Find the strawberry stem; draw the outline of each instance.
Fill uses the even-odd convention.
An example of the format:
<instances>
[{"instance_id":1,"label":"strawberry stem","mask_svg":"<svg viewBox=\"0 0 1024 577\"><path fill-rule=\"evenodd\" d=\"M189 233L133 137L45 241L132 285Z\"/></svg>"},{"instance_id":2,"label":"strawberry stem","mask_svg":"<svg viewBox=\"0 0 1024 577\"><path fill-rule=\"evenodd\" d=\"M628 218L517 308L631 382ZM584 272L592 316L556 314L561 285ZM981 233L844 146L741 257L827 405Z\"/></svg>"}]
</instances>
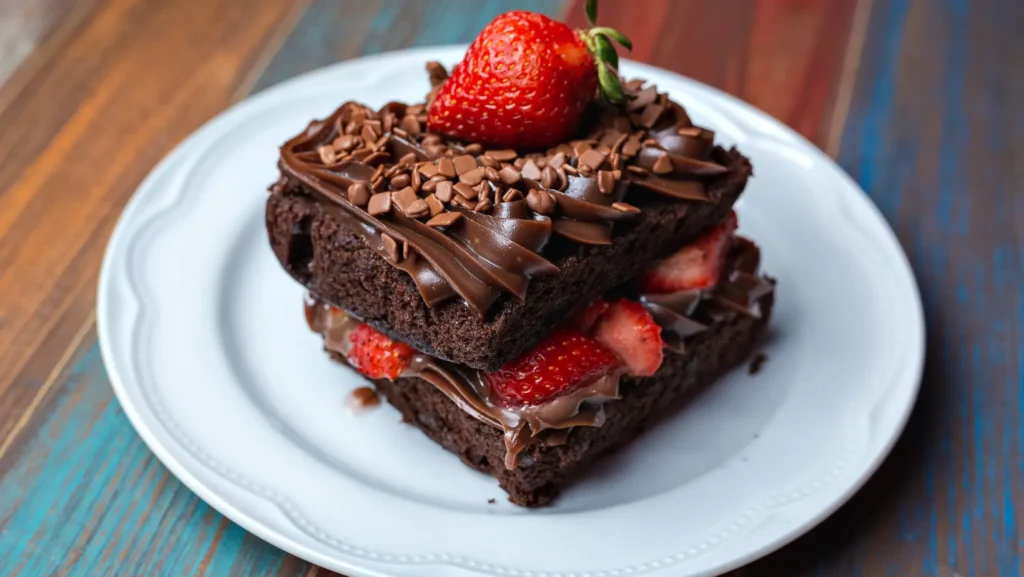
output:
<instances>
[{"instance_id":1,"label":"strawberry stem","mask_svg":"<svg viewBox=\"0 0 1024 577\"><path fill-rule=\"evenodd\" d=\"M613 42L617 43L631 52L633 43L623 34L613 28L596 26L597 14L597 0L587 0L585 7L585 12L592 29L577 31L580 37L594 58L597 69L600 89L600 96L606 101L615 105L623 105L632 95L625 94L618 72L619 58Z\"/></svg>"}]
</instances>

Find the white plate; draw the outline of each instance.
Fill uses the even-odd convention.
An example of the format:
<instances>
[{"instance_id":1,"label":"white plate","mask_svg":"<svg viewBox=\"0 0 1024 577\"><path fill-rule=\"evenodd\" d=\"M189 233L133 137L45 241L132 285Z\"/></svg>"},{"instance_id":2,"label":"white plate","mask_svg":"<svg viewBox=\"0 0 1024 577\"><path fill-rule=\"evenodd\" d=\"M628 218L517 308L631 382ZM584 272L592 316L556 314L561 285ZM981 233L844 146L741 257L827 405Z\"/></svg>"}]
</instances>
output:
<instances>
[{"instance_id":1,"label":"white plate","mask_svg":"<svg viewBox=\"0 0 1024 577\"><path fill-rule=\"evenodd\" d=\"M98 308L99 338L114 389L135 428L161 461L194 492L234 521L284 550L348 575L452 576L459 575L547 576L710 575L741 565L792 540L838 507L870 476L898 437L916 396L923 362L923 317L914 278L894 235L860 189L822 153L774 119L735 99L694 81L651 67L624 62L624 74L646 77L687 105L694 118L752 157L756 173L739 205L741 230L763 245L765 269L780 280L768 364L756 377L738 369L670 422L652 432L546 510L527 511L510 506L494 481L469 469L408 425L388 406L357 417L345 410L346 395L361 380L329 360L303 322L302 288L286 276L271 253L263 225L263 210L280 143L348 98L378 106L390 99L418 100L428 88L423 62L433 58L451 65L461 57L463 46L398 52L342 63L288 81L233 107L193 134L156 168L132 198L109 244L100 280Z\"/></svg>"}]
</instances>

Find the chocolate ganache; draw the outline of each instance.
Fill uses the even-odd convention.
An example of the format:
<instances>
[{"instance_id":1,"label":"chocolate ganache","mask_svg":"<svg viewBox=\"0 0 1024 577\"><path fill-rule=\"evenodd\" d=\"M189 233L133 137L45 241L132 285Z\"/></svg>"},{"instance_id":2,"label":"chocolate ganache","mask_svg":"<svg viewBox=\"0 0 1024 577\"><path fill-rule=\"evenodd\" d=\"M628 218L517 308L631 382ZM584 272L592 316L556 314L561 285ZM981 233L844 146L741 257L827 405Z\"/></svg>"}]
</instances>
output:
<instances>
[{"instance_id":1,"label":"chocolate ganache","mask_svg":"<svg viewBox=\"0 0 1024 577\"><path fill-rule=\"evenodd\" d=\"M515 469L519 452L531 444L558 445L564 443L572 428L578 426L602 426L605 418L603 403L620 398L619 385L622 371L605 376L566 394L537 405L506 406L492 395L483 372L416 352L409 367L400 376L420 378L435 386L460 408L486 424L503 430L506 449L505 467ZM646 306L661 328L666 350L682 354L687 340L705 330L716 321L726 320L737 314L761 317L760 301L774 291L774 281L758 275L759 249L748 240L737 236L734 240L722 279L715 288L703 291L688 291L664 295L628 294ZM361 321L336 307L312 297L306 303L306 320L311 330L323 336L325 348L339 361L345 362L350 346L350 334Z\"/></svg>"},{"instance_id":2,"label":"chocolate ganache","mask_svg":"<svg viewBox=\"0 0 1024 577\"><path fill-rule=\"evenodd\" d=\"M503 292L524 300L530 278L558 273L558 268L541 255L553 235L582 244L610 244L614 223L632 220L640 209L624 201L641 190L680 201L708 201L706 179L724 174L728 169L716 159L722 151L714 146L714 133L693 124L683 107L641 80L624 83L630 104L617 110L596 102L581 130L582 137L540 153L485 149L480 145L449 140L425 130L428 106L448 75L438 63L428 65L434 89L423 104L408 105L392 101L376 111L356 102L346 102L325 120L316 121L281 147L279 165L283 176L271 190L283 190L289 177L299 180L326 211L358 232L369 246L392 265L410 274L428 307L457 295L482 316Z\"/></svg>"}]
</instances>

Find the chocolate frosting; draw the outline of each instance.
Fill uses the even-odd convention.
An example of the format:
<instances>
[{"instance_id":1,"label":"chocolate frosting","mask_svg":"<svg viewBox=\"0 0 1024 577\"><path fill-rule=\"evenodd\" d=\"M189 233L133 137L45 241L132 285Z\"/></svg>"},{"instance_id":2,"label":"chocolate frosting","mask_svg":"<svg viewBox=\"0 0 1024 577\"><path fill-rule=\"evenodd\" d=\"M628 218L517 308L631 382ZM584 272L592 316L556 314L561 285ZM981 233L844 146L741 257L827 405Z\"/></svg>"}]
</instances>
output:
<instances>
[{"instance_id":1,"label":"chocolate frosting","mask_svg":"<svg viewBox=\"0 0 1024 577\"><path fill-rule=\"evenodd\" d=\"M316 121L281 147L279 166L283 176L271 190L280 194L291 178L299 180L329 214L359 232L368 245L392 265L411 275L428 307L457 295L482 316L503 292L525 300L530 278L559 273L557 267L541 255L553 235L581 244L610 244L615 223L633 220L639 209L623 201L644 191L679 201L708 201L705 181L728 171L712 159L714 132L694 126L682 106L638 80L625 84L633 99L625 109L601 109L597 103L580 131L583 137L544 151L485 150L481 145L461 143L426 131L426 118L432 96L448 76L435 62L428 67L434 87L426 103L411 106L394 101L377 110L349 101L324 120Z\"/></svg>"},{"instance_id":2,"label":"chocolate frosting","mask_svg":"<svg viewBox=\"0 0 1024 577\"><path fill-rule=\"evenodd\" d=\"M482 372L416 352L411 363L401 376L421 378L435 386L459 407L484 423L503 430L506 449L505 466L514 470L520 451L533 444L557 445L564 443L571 428L579 426L602 426L605 419L603 403L620 398L619 383L623 373L619 372L604 376L589 384L541 404L509 407L503 404L492 395ZM760 300L774 290L774 282L758 276L759 252L754 244L744 238L736 238L729 256L727 268L719 285L709 291L688 291L664 295L630 295L644 304L661 328L666 349L682 354L687 339L707 329L710 324L736 314L744 314L760 318ZM347 357L350 345L349 335L361 321L321 300L309 299L306 303L306 317L311 330L322 335L325 348L341 360Z\"/></svg>"}]
</instances>

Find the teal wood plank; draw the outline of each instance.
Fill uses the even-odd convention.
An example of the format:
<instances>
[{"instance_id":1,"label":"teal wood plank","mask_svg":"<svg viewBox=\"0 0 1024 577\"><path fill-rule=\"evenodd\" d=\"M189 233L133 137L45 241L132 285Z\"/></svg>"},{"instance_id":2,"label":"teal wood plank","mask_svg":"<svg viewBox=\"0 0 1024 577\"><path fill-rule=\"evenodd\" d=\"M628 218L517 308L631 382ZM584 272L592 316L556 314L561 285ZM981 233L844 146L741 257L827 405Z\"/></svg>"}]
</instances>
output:
<instances>
[{"instance_id":1,"label":"teal wood plank","mask_svg":"<svg viewBox=\"0 0 1024 577\"><path fill-rule=\"evenodd\" d=\"M0 575L243 575L330 575L252 536L205 504L172 476L146 448L112 395L93 334L89 336L69 369L60 376L49 397L0 464ZM544 0L429 0L316 0L257 81L253 90L260 90L295 75L345 58L404 47L467 42L495 15L515 7L558 15L563 3Z\"/></svg>"},{"instance_id":2,"label":"teal wood plank","mask_svg":"<svg viewBox=\"0 0 1024 577\"><path fill-rule=\"evenodd\" d=\"M779 553L751 567L748 575L1018 577L1024 570L1020 511L1024 505L1024 188L1024 76L1008 71L1024 69L1024 52L1013 38L1024 22L1024 2L988 0L893 0L875 3L838 161L859 181L893 226L913 265L922 292L928 325L927 361L920 399L905 433L881 469L849 503L814 532Z\"/></svg>"}]
</instances>

